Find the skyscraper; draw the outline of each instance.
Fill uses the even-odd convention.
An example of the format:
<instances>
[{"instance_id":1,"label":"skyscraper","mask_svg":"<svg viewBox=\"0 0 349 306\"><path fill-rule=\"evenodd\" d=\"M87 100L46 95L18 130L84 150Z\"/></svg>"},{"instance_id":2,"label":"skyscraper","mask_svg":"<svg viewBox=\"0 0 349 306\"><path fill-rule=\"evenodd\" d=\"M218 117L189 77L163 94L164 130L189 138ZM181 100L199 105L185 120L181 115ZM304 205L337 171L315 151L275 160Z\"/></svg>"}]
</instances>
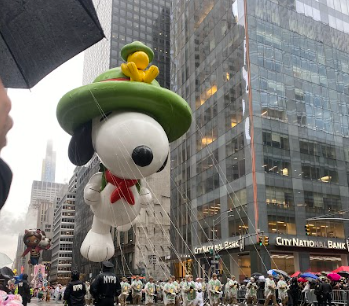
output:
<instances>
[{"instance_id":1,"label":"skyscraper","mask_svg":"<svg viewBox=\"0 0 349 306\"><path fill-rule=\"evenodd\" d=\"M55 283L66 284L70 281L72 266L72 256L75 220L75 203L77 179L76 168L71 178L68 185L64 188L56 195L53 222L53 234L51 243L52 257L50 271L50 282Z\"/></svg>"},{"instance_id":2,"label":"skyscraper","mask_svg":"<svg viewBox=\"0 0 349 306\"><path fill-rule=\"evenodd\" d=\"M53 142L54 141L50 140L47 143L46 151L46 155L45 158L42 163L42 172L41 181L50 182L55 182L56 159L56 153L53 149Z\"/></svg>"},{"instance_id":3,"label":"skyscraper","mask_svg":"<svg viewBox=\"0 0 349 306\"><path fill-rule=\"evenodd\" d=\"M189 133L171 146L171 218L175 224L172 237L178 254L173 254L177 276L190 269L197 274L210 273L217 269L243 277L255 272L265 272L272 267L291 272L298 270L330 270L336 266L348 263L348 253L344 238L348 236L348 226L340 221L306 221L311 217L328 214L335 218L344 209L348 209L349 137L348 121L349 83L349 20L348 1L264 0L195 0L191 1L175 0L173 6L171 41L172 64L171 69L171 87L189 102L193 112L193 123ZM218 264L210 262L219 254ZM175 229L181 234L175 235Z\"/></svg>"},{"instance_id":4,"label":"skyscraper","mask_svg":"<svg viewBox=\"0 0 349 306\"><path fill-rule=\"evenodd\" d=\"M160 73L157 80L161 86L169 88L170 84L170 12L171 0L165 0L141 1L139 0L106 0L103 5L98 6L99 1L94 1L100 21L103 27L106 36L109 40L103 40L92 47L85 52L84 77L84 83L89 83L101 73L110 68L120 66L123 61L120 55L121 48L126 44L130 43L137 40L142 42L154 50L154 57L152 64L159 66Z\"/></svg>"}]
</instances>

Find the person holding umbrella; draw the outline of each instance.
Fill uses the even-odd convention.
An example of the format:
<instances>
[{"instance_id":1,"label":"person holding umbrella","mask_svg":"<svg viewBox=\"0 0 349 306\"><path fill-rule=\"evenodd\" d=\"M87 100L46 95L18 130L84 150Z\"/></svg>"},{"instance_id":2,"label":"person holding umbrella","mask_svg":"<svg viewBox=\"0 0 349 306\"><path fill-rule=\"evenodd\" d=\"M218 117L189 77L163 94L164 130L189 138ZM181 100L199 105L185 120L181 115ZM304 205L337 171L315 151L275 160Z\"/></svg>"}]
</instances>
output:
<instances>
[{"instance_id":1,"label":"person holding umbrella","mask_svg":"<svg viewBox=\"0 0 349 306\"><path fill-rule=\"evenodd\" d=\"M289 299L291 303L292 306L296 306L298 305L299 297L299 292L300 290L296 276L291 279L289 290Z\"/></svg>"},{"instance_id":2,"label":"person holding umbrella","mask_svg":"<svg viewBox=\"0 0 349 306\"><path fill-rule=\"evenodd\" d=\"M5 147L7 142L6 138L8 131L13 127L13 121L9 114L11 107L11 102L3 85L0 79L0 152ZM12 180L12 173L10 169L6 163L0 158L0 210L7 199L9 192Z\"/></svg>"},{"instance_id":3,"label":"person holding umbrella","mask_svg":"<svg viewBox=\"0 0 349 306\"><path fill-rule=\"evenodd\" d=\"M23 274L21 282L18 283L18 294L21 295L22 299L22 302L23 306L27 306L27 303L30 303L31 297L29 284L27 280L28 279L28 275L27 274Z\"/></svg>"},{"instance_id":4,"label":"person holding umbrella","mask_svg":"<svg viewBox=\"0 0 349 306\"><path fill-rule=\"evenodd\" d=\"M321 283L320 278L316 280L315 288L314 289L314 293L316 296L318 304L318 306L322 306L323 297L322 296L321 287Z\"/></svg>"},{"instance_id":5,"label":"person holding umbrella","mask_svg":"<svg viewBox=\"0 0 349 306\"><path fill-rule=\"evenodd\" d=\"M320 287L320 291L323 298L323 306L326 306L328 302L328 304L330 306L331 306L331 302L332 298L331 297L332 287L329 282L331 282L327 279L322 283Z\"/></svg>"}]
</instances>

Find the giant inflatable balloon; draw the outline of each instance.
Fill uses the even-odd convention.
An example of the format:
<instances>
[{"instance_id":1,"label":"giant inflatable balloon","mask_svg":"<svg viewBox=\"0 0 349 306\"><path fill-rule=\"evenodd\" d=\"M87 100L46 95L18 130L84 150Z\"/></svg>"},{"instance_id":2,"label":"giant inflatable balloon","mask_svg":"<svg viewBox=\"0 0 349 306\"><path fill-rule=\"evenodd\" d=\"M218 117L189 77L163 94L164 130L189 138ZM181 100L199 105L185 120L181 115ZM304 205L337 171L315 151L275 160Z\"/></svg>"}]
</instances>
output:
<instances>
[{"instance_id":1,"label":"giant inflatable balloon","mask_svg":"<svg viewBox=\"0 0 349 306\"><path fill-rule=\"evenodd\" d=\"M39 261L40 254L36 249L40 242L42 238L41 230L39 229L32 229L30 230L25 230L25 234L23 238L24 243L27 247L25 251L23 252L22 257L25 257L30 251L30 264L35 265L37 265Z\"/></svg>"},{"instance_id":2,"label":"giant inflatable balloon","mask_svg":"<svg viewBox=\"0 0 349 306\"><path fill-rule=\"evenodd\" d=\"M57 118L62 128L72 136L68 150L69 157L73 164L81 166L87 163L96 152L102 164L101 171L92 176L84 190L84 199L94 213L93 224L81 246L81 254L87 259L97 262L110 259L115 252L110 230L111 225L121 231L128 230L139 214L141 207L151 199L150 191L145 187L145 177L161 171L167 163L169 152L169 143L179 138L189 129L192 119L190 107L185 100L173 92L161 87L155 79L159 72L156 66L145 69L153 58L154 54L152 50L141 42L134 42L122 48L121 55L125 62L122 66L107 71L98 76L93 83L74 89L62 97L57 107Z\"/></svg>"},{"instance_id":3,"label":"giant inflatable balloon","mask_svg":"<svg viewBox=\"0 0 349 306\"><path fill-rule=\"evenodd\" d=\"M24 243L27 247L25 251L23 252L22 257L23 257L30 252L30 258L29 263L33 265L37 265L39 261L40 256L40 252L44 250L49 250L50 246L51 239L47 238L45 232L40 230L41 229L32 229L28 230L25 230L25 234L23 238Z\"/></svg>"}]
</instances>

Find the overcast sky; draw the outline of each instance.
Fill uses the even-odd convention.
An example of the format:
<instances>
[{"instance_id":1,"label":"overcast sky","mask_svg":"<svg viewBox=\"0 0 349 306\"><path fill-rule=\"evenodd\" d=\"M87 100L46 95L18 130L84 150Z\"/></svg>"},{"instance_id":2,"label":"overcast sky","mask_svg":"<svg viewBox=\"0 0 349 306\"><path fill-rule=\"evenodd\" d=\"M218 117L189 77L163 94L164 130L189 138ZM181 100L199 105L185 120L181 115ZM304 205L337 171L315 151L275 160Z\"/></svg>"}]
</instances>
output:
<instances>
[{"instance_id":1,"label":"overcast sky","mask_svg":"<svg viewBox=\"0 0 349 306\"><path fill-rule=\"evenodd\" d=\"M67 155L67 150L70 136L63 131L56 120L56 107L59 100L65 93L74 88L82 85L83 63L83 53L79 55L59 67L30 90L19 90L9 89L8 93L12 102L11 115L14 121L14 125L7 138L8 143L1 153L1 157L10 165L14 175L9 197L0 214L0 250L14 260L17 246L18 233L24 231L24 219L30 200L32 180L41 180L42 161L45 156L47 140L52 139L54 148L57 154L56 161L56 182L61 183L68 182L73 172L74 167L70 162Z\"/></svg>"}]
</instances>

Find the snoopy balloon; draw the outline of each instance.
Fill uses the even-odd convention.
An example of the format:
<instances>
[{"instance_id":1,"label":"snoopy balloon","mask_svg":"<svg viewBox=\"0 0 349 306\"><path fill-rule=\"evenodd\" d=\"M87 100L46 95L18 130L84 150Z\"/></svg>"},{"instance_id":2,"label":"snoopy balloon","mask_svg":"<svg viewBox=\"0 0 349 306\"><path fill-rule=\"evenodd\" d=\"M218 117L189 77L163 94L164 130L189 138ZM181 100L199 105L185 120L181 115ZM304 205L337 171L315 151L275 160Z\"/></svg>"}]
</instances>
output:
<instances>
[{"instance_id":1,"label":"snoopy balloon","mask_svg":"<svg viewBox=\"0 0 349 306\"><path fill-rule=\"evenodd\" d=\"M135 221L140 212L141 207L151 200L151 195L144 185L146 177L162 170L166 165L169 154L169 143L179 138L189 129L192 119L190 107L180 96L171 91L161 87L155 79L159 72L156 66L146 67L152 61L154 54L152 50L141 42L134 42L121 48L121 56L127 62L120 67L114 68L98 76L93 83L74 89L62 97L57 107L57 117L62 128L72 136L68 151L69 159L76 165L85 165L96 153L102 164L101 171L93 175L84 189L84 199L94 213L92 226L81 246L81 254L90 261L99 262L111 258L115 252L110 230L114 226L120 231L127 231Z\"/></svg>"}]
</instances>

